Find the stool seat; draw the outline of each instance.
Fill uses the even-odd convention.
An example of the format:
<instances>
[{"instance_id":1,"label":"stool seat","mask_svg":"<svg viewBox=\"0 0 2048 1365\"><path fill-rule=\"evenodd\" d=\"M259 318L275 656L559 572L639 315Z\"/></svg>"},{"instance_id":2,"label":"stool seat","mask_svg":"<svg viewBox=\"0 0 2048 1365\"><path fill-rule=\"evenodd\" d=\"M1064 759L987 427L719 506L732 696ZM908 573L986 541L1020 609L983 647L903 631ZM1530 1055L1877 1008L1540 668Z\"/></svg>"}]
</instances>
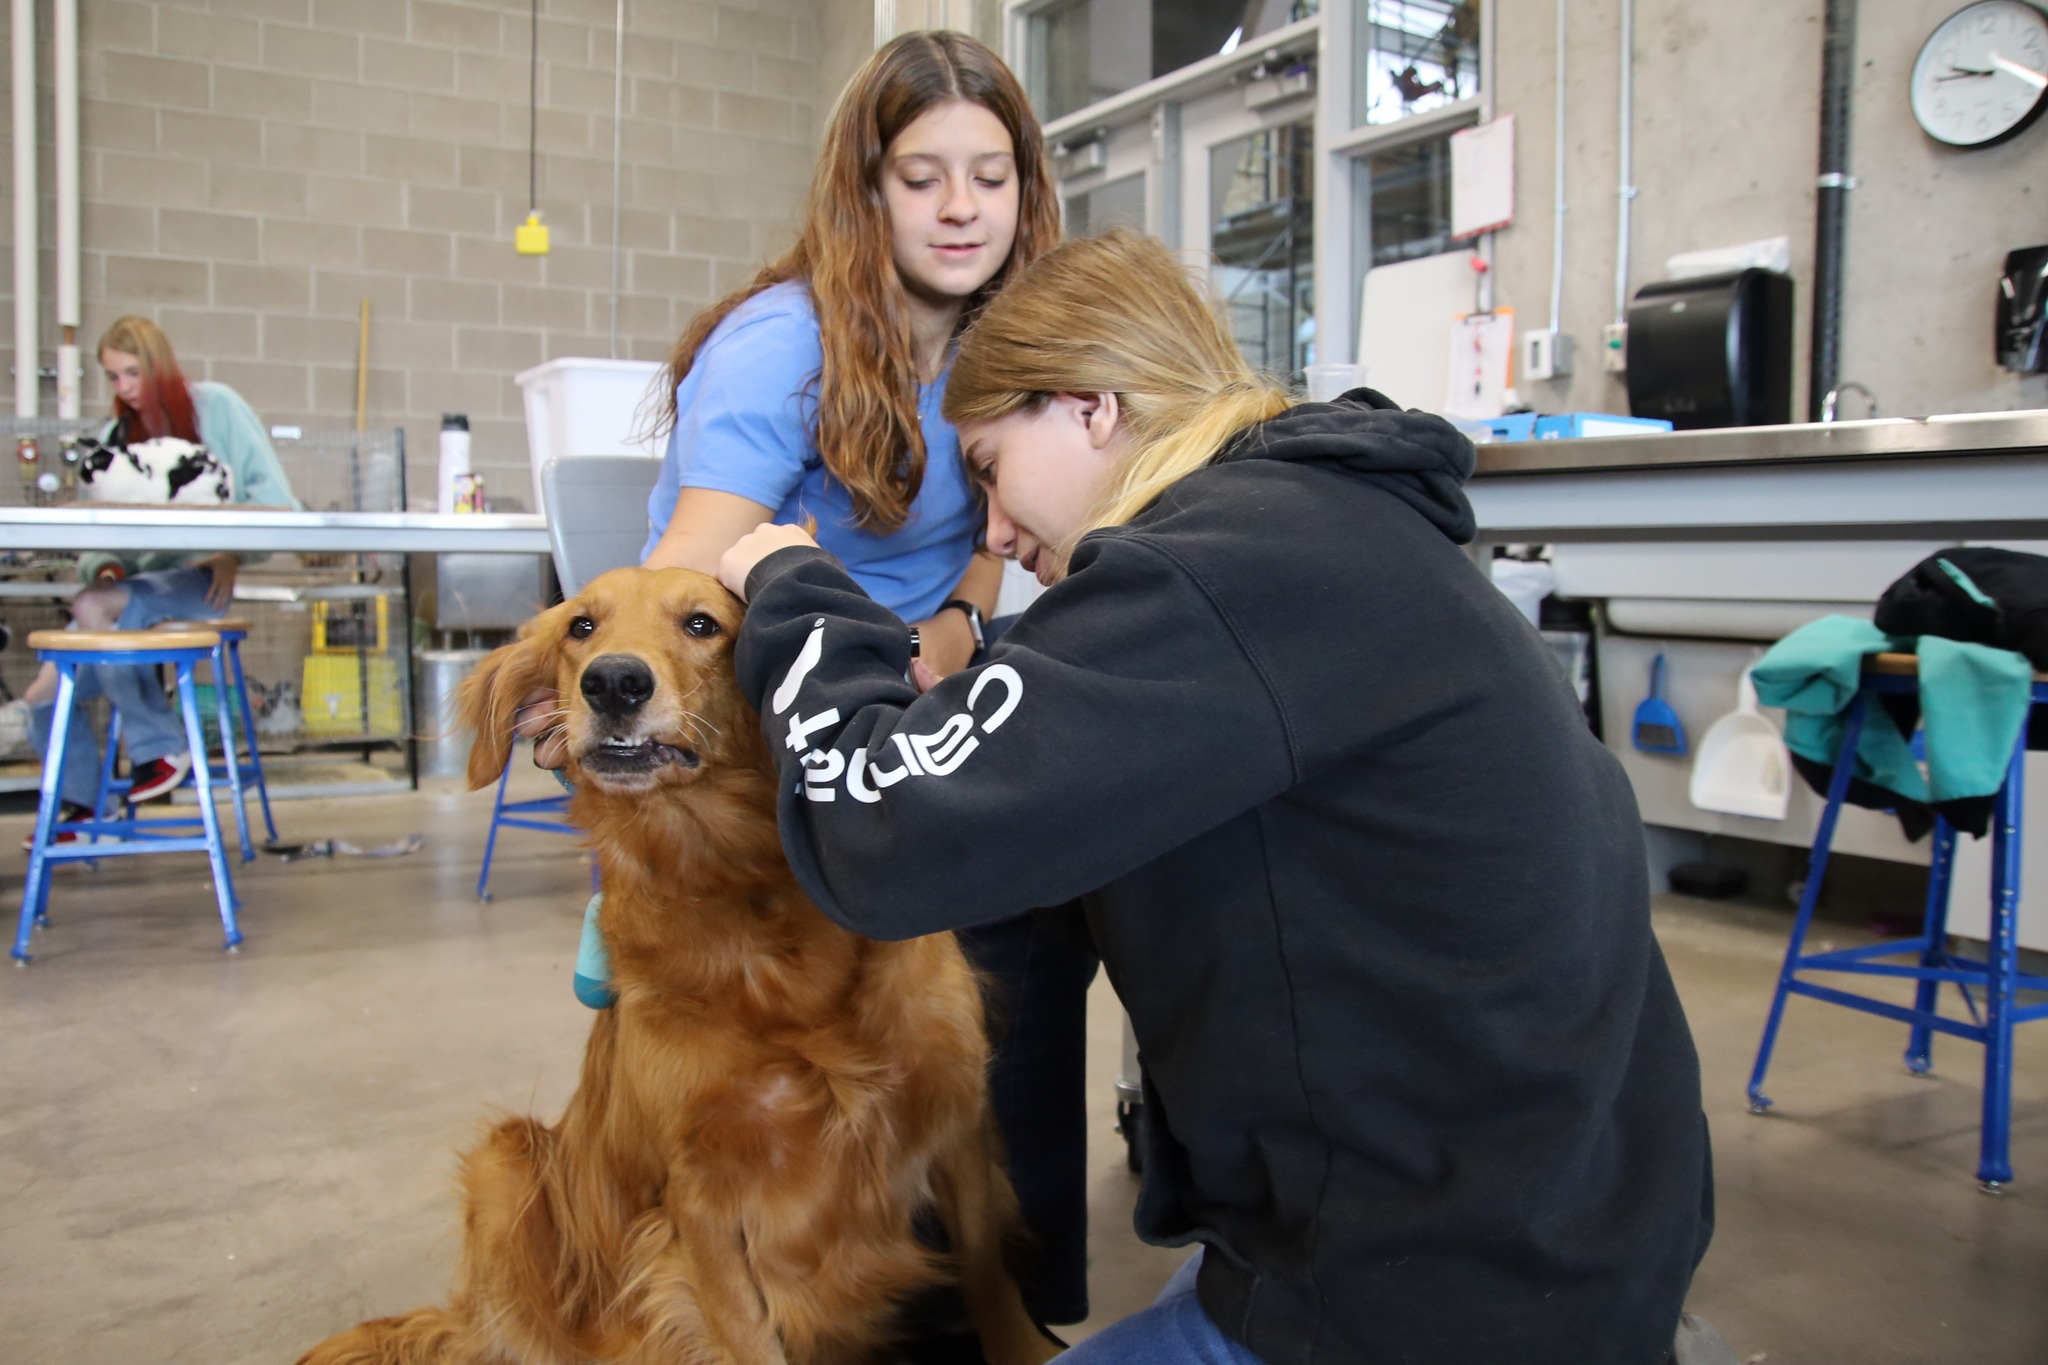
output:
<instances>
[{"instance_id":1,"label":"stool seat","mask_svg":"<svg viewBox=\"0 0 2048 1365\"><path fill-rule=\"evenodd\" d=\"M192 631L214 631L223 635L236 634L247 636L252 628L250 618L235 616L223 616L207 620L176 620L160 622L150 628L153 632Z\"/></svg>"},{"instance_id":2,"label":"stool seat","mask_svg":"<svg viewBox=\"0 0 2048 1365\"><path fill-rule=\"evenodd\" d=\"M1866 656L1863 665L1863 672L1887 676L1903 676L1918 677L1919 659L1916 654L1892 652L1885 652ZM2037 683L2048 682L2048 673L2035 672L2032 679Z\"/></svg>"},{"instance_id":3,"label":"stool seat","mask_svg":"<svg viewBox=\"0 0 2048 1365\"><path fill-rule=\"evenodd\" d=\"M31 649L51 653L116 652L143 653L153 651L188 649L212 649L221 642L218 633L210 629L121 631L77 631L47 629L31 632L27 640Z\"/></svg>"}]
</instances>

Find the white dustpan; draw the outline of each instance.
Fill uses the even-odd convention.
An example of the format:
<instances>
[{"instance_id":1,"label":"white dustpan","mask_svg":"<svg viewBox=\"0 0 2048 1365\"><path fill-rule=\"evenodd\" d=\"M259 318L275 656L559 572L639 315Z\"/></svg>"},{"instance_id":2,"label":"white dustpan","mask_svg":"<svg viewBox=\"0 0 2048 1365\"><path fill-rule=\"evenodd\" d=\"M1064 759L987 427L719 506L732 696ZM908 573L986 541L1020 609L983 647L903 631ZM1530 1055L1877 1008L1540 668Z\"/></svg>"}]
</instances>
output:
<instances>
[{"instance_id":1,"label":"white dustpan","mask_svg":"<svg viewBox=\"0 0 2048 1365\"><path fill-rule=\"evenodd\" d=\"M1749 669L1740 677L1738 709L1716 720L1699 742L1689 788L1691 803L1703 810L1774 820L1785 819L1792 780L1789 757L1777 727L1761 713Z\"/></svg>"}]
</instances>

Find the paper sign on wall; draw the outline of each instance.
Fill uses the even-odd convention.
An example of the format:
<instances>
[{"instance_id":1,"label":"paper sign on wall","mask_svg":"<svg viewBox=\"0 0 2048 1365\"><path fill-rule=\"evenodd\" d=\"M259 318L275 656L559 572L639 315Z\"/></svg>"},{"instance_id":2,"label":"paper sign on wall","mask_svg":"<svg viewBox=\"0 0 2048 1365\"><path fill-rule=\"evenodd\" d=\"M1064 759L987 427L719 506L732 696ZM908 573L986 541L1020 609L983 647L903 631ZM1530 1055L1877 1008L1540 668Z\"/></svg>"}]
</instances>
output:
<instances>
[{"instance_id":1,"label":"paper sign on wall","mask_svg":"<svg viewBox=\"0 0 2048 1365\"><path fill-rule=\"evenodd\" d=\"M1511 225L1514 215L1514 117L1510 113L1450 136L1452 193L1451 228L1453 239L1464 239Z\"/></svg>"},{"instance_id":2,"label":"paper sign on wall","mask_svg":"<svg viewBox=\"0 0 2048 1365\"><path fill-rule=\"evenodd\" d=\"M1514 345L1513 309L1499 309L1493 312L1462 314L1455 319L1451 332L1447 390L1443 410L1445 416L1479 419L1498 417L1505 411L1507 391L1511 381L1511 363Z\"/></svg>"}]
</instances>

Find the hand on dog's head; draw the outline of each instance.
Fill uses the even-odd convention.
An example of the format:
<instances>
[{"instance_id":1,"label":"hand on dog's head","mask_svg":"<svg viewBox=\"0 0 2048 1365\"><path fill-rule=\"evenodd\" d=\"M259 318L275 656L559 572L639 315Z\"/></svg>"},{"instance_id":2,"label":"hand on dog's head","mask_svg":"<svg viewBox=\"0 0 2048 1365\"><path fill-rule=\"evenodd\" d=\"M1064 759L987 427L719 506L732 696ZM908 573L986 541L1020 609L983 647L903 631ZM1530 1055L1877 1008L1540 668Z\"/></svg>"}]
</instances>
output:
<instances>
[{"instance_id":1,"label":"hand on dog's head","mask_svg":"<svg viewBox=\"0 0 2048 1365\"><path fill-rule=\"evenodd\" d=\"M685 569L619 569L594 579L576 597L546 611L522 628L516 641L489 654L462 687L459 698L462 724L474 735L466 773L472 790L496 781L509 757L518 706L535 687L555 689L557 712L547 719L560 728L571 781L615 793L639 793L695 779L700 772L759 761L758 719L737 692L731 655L744 606L713 578Z\"/></svg>"}]
</instances>

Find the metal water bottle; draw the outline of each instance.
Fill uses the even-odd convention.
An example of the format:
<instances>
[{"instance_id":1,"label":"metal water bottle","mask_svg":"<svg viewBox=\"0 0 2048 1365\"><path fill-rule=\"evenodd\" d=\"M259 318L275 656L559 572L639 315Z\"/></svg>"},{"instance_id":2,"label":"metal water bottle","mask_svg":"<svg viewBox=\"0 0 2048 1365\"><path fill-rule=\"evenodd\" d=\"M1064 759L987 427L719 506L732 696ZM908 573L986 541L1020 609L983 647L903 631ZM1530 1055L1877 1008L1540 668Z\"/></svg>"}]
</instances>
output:
<instances>
[{"instance_id":1,"label":"metal water bottle","mask_svg":"<svg viewBox=\"0 0 2048 1365\"><path fill-rule=\"evenodd\" d=\"M469 423L466 414L443 415L440 431L436 510L441 513L451 513L457 510L459 482L471 472Z\"/></svg>"}]
</instances>

